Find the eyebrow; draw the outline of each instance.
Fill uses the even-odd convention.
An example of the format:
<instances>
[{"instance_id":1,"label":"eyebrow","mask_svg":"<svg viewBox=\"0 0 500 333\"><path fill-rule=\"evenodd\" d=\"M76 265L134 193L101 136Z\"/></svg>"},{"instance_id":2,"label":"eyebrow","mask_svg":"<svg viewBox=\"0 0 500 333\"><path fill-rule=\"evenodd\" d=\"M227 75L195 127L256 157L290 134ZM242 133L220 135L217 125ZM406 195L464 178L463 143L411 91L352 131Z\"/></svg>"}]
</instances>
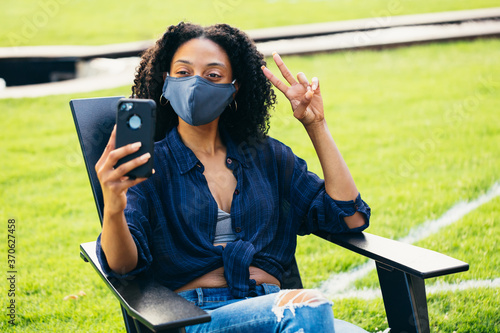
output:
<instances>
[{"instance_id":1,"label":"eyebrow","mask_svg":"<svg viewBox=\"0 0 500 333\"><path fill-rule=\"evenodd\" d=\"M193 64L189 61L181 59L176 60L174 63L178 63L178 62L187 64L191 65Z\"/></svg>"},{"instance_id":2,"label":"eyebrow","mask_svg":"<svg viewBox=\"0 0 500 333\"><path fill-rule=\"evenodd\" d=\"M226 65L223 63L217 62L213 62L206 65L209 66L217 66L224 67L225 69Z\"/></svg>"},{"instance_id":3,"label":"eyebrow","mask_svg":"<svg viewBox=\"0 0 500 333\"><path fill-rule=\"evenodd\" d=\"M209 63L205 66L210 66L208 67L214 66L218 66L226 68L226 65L224 63L218 62L211 62L213 63ZM179 63L177 62L184 63L189 65L193 65L193 63L187 60L181 59L179 59L174 62L175 63Z\"/></svg>"}]
</instances>

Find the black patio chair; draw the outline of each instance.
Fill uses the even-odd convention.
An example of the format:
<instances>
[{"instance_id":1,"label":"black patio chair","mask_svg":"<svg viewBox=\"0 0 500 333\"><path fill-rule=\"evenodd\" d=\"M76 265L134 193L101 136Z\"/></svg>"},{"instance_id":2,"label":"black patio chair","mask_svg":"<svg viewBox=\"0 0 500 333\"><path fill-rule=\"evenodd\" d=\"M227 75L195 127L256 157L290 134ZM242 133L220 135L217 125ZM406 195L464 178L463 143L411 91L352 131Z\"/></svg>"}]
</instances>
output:
<instances>
[{"instance_id":1,"label":"black patio chair","mask_svg":"<svg viewBox=\"0 0 500 333\"><path fill-rule=\"evenodd\" d=\"M430 332L425 286L425 279L469 270L468 264L445 255L432 251L363 232L355 234L339 234L317 233L319 237L374 260L375 261L388 322L391 333L408 332L422 333ZM95 242L80 244L80 254L83 260L90 263L120 303L127 332L186 332L183 327L210 321L210 315L182 298L174 292L144 275L133 279L121 280L109 277L104 274L97 259ZM115 122L116 103L122 97L106 97L104 98L78 99L70 101L73 116L96 205L102 226L103 199L100 185L94 167L106 145ZM297 265L295 259L286 272L282 288L287 289L303 288Z\"/></svg>"}]
</instances>

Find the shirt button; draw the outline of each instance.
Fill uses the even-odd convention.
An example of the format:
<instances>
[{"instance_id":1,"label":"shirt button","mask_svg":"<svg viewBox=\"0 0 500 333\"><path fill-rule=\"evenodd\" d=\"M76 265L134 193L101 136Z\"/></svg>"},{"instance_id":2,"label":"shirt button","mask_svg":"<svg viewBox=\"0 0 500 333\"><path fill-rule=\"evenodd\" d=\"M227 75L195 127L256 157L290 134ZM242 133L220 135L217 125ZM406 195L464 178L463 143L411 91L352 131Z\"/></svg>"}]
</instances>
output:
<instances>
[{"instance_id":1,"label":"shirt button","mask_svg":"<svg viewBox=\"0 0 500 333\"><path fill-rule=\"evenodd\" d=\"M201 164L199 163L198 163L195 165L199 168L201 168Z\"/></svg>"},{"instance_id":2,"label":"shirt button","mask_svg":"<svg viewBox=\"0 0 500 333\"><path fill-rule=\"evenodd\" d=\"M235 229L236 233L239 233L243 230L239 227L236 227Z\"/></svg>"},{"instance_id":3,"label":"shirt button","mask_svg":"<svg viewBox=\"0 0 500 333\"><path fill-rule=\"evenodd\" d=\"M355 203L354 207L356 211L359 209L358 205L356 204Z\"/></svg>"},{"instance_id":4,"label":"shirt button","mask_svg":"<svg viewBox=\"0 0 500 333\"><path fill-rule=\"evenodd\" d=\"M235 195L238 195L240 192L237 188L234 192Z\"/></svg>"},{"instance_id":5,"label":"shirt button","mask_svg":"<svg viewBox=\"0 0 500 333\"><path fill-rule=\"evenodd\" d=\"M232 164L232 159L231 158L227 158L227 164Z\"/></svg>"}]
</instances>

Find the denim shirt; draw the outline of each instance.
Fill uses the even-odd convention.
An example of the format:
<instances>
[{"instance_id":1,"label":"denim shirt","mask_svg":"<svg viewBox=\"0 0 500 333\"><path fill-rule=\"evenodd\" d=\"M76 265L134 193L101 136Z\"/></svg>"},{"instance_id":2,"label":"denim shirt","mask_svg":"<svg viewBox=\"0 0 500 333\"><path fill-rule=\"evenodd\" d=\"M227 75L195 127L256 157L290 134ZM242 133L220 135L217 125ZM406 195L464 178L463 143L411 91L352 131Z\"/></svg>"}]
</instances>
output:
<instances>
[{"instance_id":1,"label":"denim shirt","mask_svg":"<svg viewBox=\"0 0 500 333\"><path fill-rule=\"evenodd\" d=\"M121 276L110 269L100 245L100 235L97 241L97 255L106 274L119 278L125 278L142 272L153 275L155 279L167 287L174 290L205 274L223 266L228 286L235 297L245 297L255 285L255 281L249 278L249 265L255 266L272 275L282 282L282 275L293 258L297 242L297 235L305 235L320 230L336 233L359 232L369 226L370 207L359 196L354 201L335 201L326 192L323 180L307 170L306 162L293 154L289 147L270 137L258 142L235 142L221 129L221 137L227 149L226 166L231 169L237 181L230 212L233 230L238 238L224 247L213 245L218 211L218 206L210 191L203 173L205 168L192 151L183 144L176 127L164 139L155 144L154 161L155 175L128 190L125 217L138 251L138 264L134 270ZM343 218L352 215L357 211L361 212L366 222L364 226L349 230Z\"/></svg>"}]
</instances>

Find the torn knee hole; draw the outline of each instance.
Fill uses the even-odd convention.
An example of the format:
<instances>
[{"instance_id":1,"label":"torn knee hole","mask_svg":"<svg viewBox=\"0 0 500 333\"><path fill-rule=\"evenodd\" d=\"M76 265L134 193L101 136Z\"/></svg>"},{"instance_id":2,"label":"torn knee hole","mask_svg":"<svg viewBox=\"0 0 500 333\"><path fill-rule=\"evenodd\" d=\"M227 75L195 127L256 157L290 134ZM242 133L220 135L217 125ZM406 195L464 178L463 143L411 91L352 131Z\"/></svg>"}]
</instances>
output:
<instances>
[{"instance_id":1,"label":"torn knee hole","mask_svg":"<svg viewBox=\"0 0 500 333\"><path fill-rule=\"evenodd\" d=\"M312 308L318 307L324 304L333 304L327 299L318 291L314 290L281 290L277 296L272 311L276 314L278 323L284 317L284 313L286 309L290 310L292 315L295 316L295 309L300 308L306 306Z\"/></svg>"},{"instance_id":2,"label":"torn knee hole","mask_svg":"<svg viewBox=\"0 0 500 333\"><path fill-rule=\"evenodd\" d=\"M319 292L314 290L291 290L287 291L283 291L281 295L278 296L277 302L277 306L281 307L292 304L308 304L316 302L325 302L329 301Z\"/></svg>"}]
</instances>

